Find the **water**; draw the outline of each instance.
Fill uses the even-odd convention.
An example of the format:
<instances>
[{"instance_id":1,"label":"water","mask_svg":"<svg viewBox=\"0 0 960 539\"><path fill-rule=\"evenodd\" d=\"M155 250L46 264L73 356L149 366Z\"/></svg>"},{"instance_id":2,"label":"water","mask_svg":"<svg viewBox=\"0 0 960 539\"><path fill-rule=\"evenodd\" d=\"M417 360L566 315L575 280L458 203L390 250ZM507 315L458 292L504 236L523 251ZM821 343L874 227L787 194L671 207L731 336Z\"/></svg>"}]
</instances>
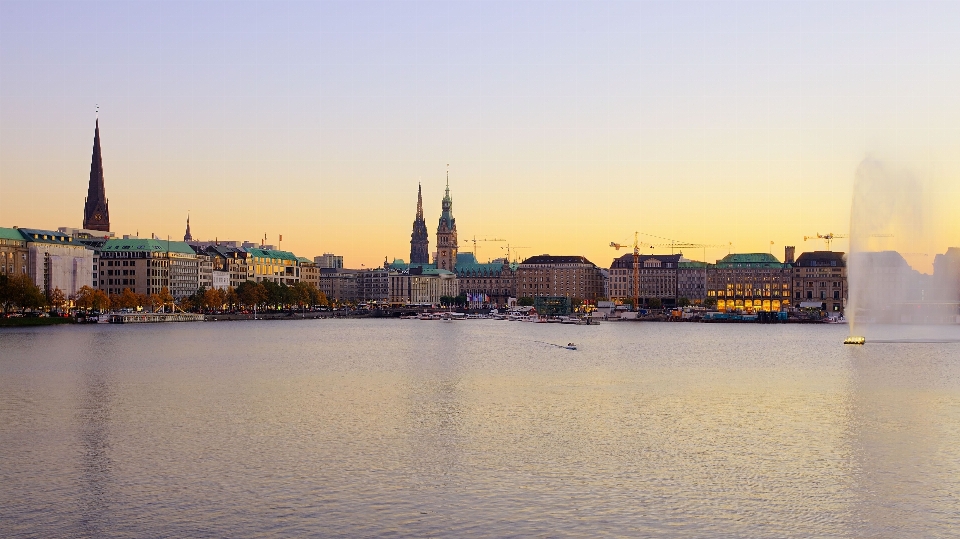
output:
<instances>
[{"instance_id":1,"label":"water","mask_svg":"<svg viewBox=\"0 0 960 539\"><path fill-rule=\"evenodd\" d=\"M0 537L422 537L426 536L917 537L955 537L960 529L960 343L840 345L848 330L842 326L610 323L595 327L493 321L323 320L296 322L255 322L42 328L0 331ZM577 352L535 342L579 343Z\"/></svg>"}]
</instances>

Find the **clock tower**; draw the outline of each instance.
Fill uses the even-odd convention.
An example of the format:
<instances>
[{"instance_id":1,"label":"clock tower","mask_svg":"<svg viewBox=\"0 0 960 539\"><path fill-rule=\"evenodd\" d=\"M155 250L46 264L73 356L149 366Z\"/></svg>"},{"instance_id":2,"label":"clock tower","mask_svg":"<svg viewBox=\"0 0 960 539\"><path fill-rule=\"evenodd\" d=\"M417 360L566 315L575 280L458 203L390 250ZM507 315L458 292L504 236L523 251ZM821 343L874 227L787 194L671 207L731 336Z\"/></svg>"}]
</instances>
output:
<instances>
[{"instance_id":1,"label":"clock tower","mask_svg":"<svg viewBox=\"0 0 960 539\"><path fill-rule=\"evenodd\" d=\"M456 264L458 248L458 244L456 223L452 213L452 199L450 195L449 182L449 172L447 172L447 182L445 195L442 201L442 212L437 231L437 247L435 264L438 269L443 269L453 272Z\"/></svg>"}]
</instances>

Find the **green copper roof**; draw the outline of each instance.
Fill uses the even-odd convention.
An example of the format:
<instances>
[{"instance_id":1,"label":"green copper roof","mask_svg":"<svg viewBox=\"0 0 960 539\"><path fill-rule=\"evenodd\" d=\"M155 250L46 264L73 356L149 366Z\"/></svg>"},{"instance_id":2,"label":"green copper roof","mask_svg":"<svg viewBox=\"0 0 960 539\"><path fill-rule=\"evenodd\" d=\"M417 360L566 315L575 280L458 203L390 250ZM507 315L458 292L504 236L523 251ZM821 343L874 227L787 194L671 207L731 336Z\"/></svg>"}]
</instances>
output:
<instances>
[{"instance_id":1,"label":"green copper roof","mask_svg":"<svg viewBox=\"0 0 960 539\"><path fill-rule=\"evenodd\" d=\"M299 259L291 252L268 249L249 248L245 250L251 255L255 257L275 259L297 261Z\"/></svg>"},{"instance_id":2,"label":"green copper roof","mask_svg":"<svg viewBox=\"0 0 960 539\"><path fill-rule=\"evenodd\" d=\"M695 261L685 261L678 263L678 269L701 269L708 268L713 265L705 262Z\"/></svg>"},{"instance_id":3,"label":"green copper roof","mask_svg":"<svg viewBox=\"0 0 960 539\"><path fill-rule=\"evenodd\" d=\"M481 263L477 261L473 253L458 253L455 265L455 271L458 275L465 276L483 276L487 275L496 276L503 272L503 263Z\"/></svg>"},{"instance_id":4,"label":"green copper roof","mask_svg":"<svg viewBox=\"0 0 960 539\"><path fill-rule=\"evenodd\" d=\"M112 252L168 252L193 255L196 255L195 251L186 243L178 241L172 241L152 239L110 239L105 242L99 251Z\"/></svg>"},{"instance_id":5,"label":"green copper roof","mask_svg":"<svg viewBox=\"0 0 960 539\"><path fill-rule=\"evenodd\" d=\"M0 239L17 240L24 241L24 237L19 231L18 229L0 227Z\"/></svg>"},{"instance_id":6,"label":"green copper roof","mask_svg":"<svg viewBox=\"0 0 960 539\"><path fill-rule=\"evenodd\" d=\"M745 267L752 268L760 267L775 268L783 268L789 266L779 261L774 255L767 253L750 253L746 254L729 254L717 262L716 267L721 268Z\"/></svg>"}]
</instances>

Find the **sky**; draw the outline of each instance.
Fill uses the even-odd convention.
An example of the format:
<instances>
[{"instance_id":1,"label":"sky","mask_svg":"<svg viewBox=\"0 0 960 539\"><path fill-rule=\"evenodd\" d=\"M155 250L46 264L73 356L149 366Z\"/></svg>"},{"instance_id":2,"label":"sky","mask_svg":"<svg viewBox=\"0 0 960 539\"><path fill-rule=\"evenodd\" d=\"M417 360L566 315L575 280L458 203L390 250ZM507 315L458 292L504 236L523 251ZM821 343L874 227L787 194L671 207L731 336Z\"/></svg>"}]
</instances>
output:
<instances>
[{"instance_id":1,"label":"sky","mask_svg":"<svg viewBox=\"0 0 960 539\"><path fill-rule=\"evenodd\" d=\"M772 252L782 259L784 245L796 245L799 252L825 247L803 236L849 231L852 190L859 165L866 159L883 161L920 177L943 217L931 232L929 250L960 244L960 223L953 212L960 161L960 2L487 2L0 2L0 226L80 227L88 179L96 105L99 109L105 178L112 228L119 234L181 238L189 211L194 238L266 241L309 258L327 252L342 254L348 267L377 266L386 258L407 258L419 181L433 251L447 169L462 252L474 249L468 238L503 238L506 242L477 242L480 260L501 257L508 242L517 256L583 254L604 267L618 254L609 242L629 244L638 230L646 252L669 252L668 240L717 246L684 253L690 258L714 260L732 252ZM832 248L847 250L842 238Z\"/></svg>"}]
</instances>

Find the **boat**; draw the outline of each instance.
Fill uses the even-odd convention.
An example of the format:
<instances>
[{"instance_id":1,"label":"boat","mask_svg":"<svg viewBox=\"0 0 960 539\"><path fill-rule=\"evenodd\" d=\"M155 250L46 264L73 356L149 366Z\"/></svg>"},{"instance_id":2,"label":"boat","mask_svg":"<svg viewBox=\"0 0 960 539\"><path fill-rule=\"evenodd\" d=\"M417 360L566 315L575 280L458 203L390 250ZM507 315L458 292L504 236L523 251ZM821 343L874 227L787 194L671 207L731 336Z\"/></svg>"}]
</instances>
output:
<instances>
[{"instance_id":1,"label":"boat","mask_svg":"<svg viewBox=\"0 0 960 539\"><path fill-rule=\"evenodd\" d=\"M577 350L577 346L576 344L571 342L570 344L569 342L566 346L562 347L568 350Z\"/></svg>"}]
</instances>

